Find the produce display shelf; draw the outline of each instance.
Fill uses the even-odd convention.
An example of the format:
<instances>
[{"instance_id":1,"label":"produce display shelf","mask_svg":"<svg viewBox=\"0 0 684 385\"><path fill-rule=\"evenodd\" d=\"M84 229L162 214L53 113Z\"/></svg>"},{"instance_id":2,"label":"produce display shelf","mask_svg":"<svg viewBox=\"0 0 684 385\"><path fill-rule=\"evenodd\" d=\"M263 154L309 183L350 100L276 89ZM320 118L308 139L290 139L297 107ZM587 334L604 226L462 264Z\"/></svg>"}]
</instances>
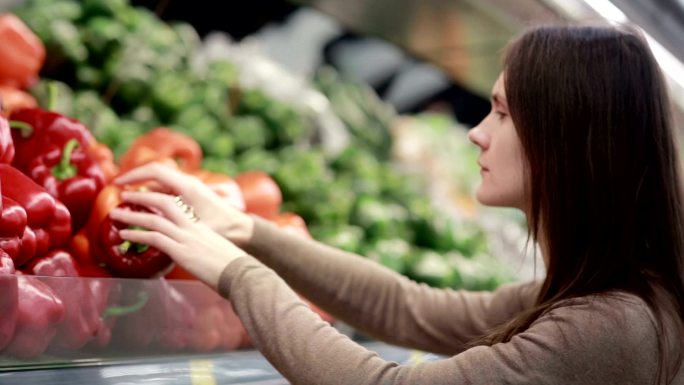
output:
<instances>
[{"instance_id":1,"label":"produce display shelf","mask_svg":"<svg viewBox=\"0 0 684 385\"><path fill-rule=\"evenodd\" d=\"M249 349L218 354L198 355L200 354L156 357L152 356L140 359L121 359L113 361L97 361L83 364L83 366L54 367L35 370L0 372L0 383L4 385L46 384L55 385L67 384L72 385L118 385L143 383L148 384L189 385L238 384L265 385L289 384L257 350ZM360 342L366 349L376 352L384 359L403 364L431 361L441 358L435 355L398 347L375 341Z\"/></svg>"}]
</instances>

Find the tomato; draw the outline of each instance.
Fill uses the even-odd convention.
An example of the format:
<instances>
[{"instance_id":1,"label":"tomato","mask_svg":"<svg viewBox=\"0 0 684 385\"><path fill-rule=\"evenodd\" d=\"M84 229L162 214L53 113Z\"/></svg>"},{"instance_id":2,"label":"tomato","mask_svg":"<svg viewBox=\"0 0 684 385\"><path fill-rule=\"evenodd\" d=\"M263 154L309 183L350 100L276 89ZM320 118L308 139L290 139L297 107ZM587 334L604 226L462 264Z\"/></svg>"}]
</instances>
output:
<instances>
[{"instance_id":1,"label":"tomato","mask_svg":"<svg viewBox=\"0 0 684 385\"><path fill-rule=\"evenodd\" d=\"M211 172L205 170L201 170L192 173L224 200L234 207L241 211L246 211L245 203L242 192L239 185L234 179L227 175L219 173Z\"/></svg>"},{"instance_id":2,"label":"tomato","mask_svg":"<svg viewBox=\"0 0 684 385\"><path fill-rule=\"evenodd\" d=\"M175 264L171 271L167 274L165 276L166 279L185 280L198 280L196 277L183 268L181 267L177 264Z\"/></svg>"},{"instance_id":3,"label":"tomato","mask_svg":"<svg viewBox=\"0 0 684 385\"><path fill-rule=\"evenodd\" d=\"M5 116L9 116L14 111L25 108L31 108L38 107L38 103L34 97L28 93L16 88L8 86L0 85L0 105L1 109L0 113Z\"/></svg>"},{"instance_id":4,"label":"tomato","mask_svg":"<svg viewBox=\"0 0 684 385\"><path fill-rule=\"evenodd\" d=\"M40 39L16 16L9 13L0 15L0 49L0 57L2 57L2 62L0 62L0 83L19 88L25 88L31 85L37 80L39 72L44 62L46 54L44 46Z\"/></svg>"},{"instance_id":5,"label":"tomato","mask_svg":"<svg viewBox=\"0 0 684 385\"><path fill-rule=\"evenodd\" d=\"M266 173L259 171L248 171L237 176L235 180L239 186L245 201L246 211L260 216L269 219L277 215L282 203L282 194L280 188L272 178Z\"/></svg>"},{"instance_id":6,"label":"tomato","mask_svg":"<svg viewBox=\"0 0 684 385\"><path fill-rule=\"evenodd\" d=\"M137 138L130 146L128 150L122 156L120 160L120 172L124 172L145 164L156 161L171 164L186 172L190 172L199 170L202 162L202 152L199 144L191 137L164 127L158 127Z\"/></svg>"},{"instance_id":7,"label":"tomato","mask_svg":"<svg viewBox=\"0 0 684 385\"><path fill-rule=\"evenodd\" d=\"M109 183L119 172L118 167L115 162L113 152L108 146L93 139L87 150L88 154L98 163L103 172L106 182Z\"/></svg>"},{"instance_id":8,"label":"tomato","mask_svg":"<svg viewBox=\"0 0 684 385\"><path fill-rule=\"evenodd\" d=\"M279 214L274 217L270 218L271 221L286 231L296 234L301 235L307 238L312 238L309 232L306 224L303 218L298 215L293 213L288 212Z\"/></svg>"},{"instance_id":9,"label":"tomato","mask_svg":"<svg viewBox=\"0 0 684 385\"><path fill-rule=\"evenodd\" d=\"M334 323L335 319L332 315L323 310L319 307L300 295L300 299L306 304L309 306L312 311L318 315L323 320L329 323Z\"/></svg>"}]
</instances>

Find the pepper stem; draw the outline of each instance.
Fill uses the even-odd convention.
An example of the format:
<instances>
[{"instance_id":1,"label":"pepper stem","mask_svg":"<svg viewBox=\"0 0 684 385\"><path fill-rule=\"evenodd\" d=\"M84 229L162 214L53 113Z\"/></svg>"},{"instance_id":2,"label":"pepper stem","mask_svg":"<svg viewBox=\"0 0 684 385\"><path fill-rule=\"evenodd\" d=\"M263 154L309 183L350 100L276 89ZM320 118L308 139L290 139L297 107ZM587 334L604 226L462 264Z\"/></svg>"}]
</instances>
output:
<instances>
[{"instance_id":1,"label":"pepper stem","mask_svg":"<svg viewBox=\"0 0 684 385\"><path fill-rule=\"evenodd\" d=\"M33 126L28 123L21 121L12 120L8 123L10 124L10 128L20 130L22 138L27 138L31 136L34 130Z\"/></svg>"},{"instance_id":2,"label":"pepper stem","mask_svg":"<svg viewBox=\"0 0 684 385\"><path fill-rule=\"evenodd\" d=\"M123 254L127 253L131 246L132 246L132 242L130 241L125 241L119 245L119 251Z\"/></svg>"},{"instance_id":3,"label":"pepper stem","mask_svg":"<svg viewBox=\"0 0 684 385\"><path fill-rule=\"evenodd\" d=\"M48 95L48 100L47 109L50 111L55 111L57 108L59 90L56 82L52 81L47 83Z\"/></svg>"},{"instance_id":4,"label":"pepper stem","mask_svg":"<svg viewBox=\"0 0 684 385\"><path fill-rule=\"evenodd\" d=\"M62 152L62 156L59 165L52 167L52 174L59 180L65 180L73 177L77 175L77 167L71 164L71 159L74 149L79 146L79 142L75 139L70 139L65 145Z\"/></svg>"},{"instance_id":5,"label":"pepper stem","mask_svg":"<svg viewBox=\"0 0 684 385\"><path fill-rule=\"evenodd\" d=\"M138 243L135 245L135 249L137 253L141 254L148 250L149 249L149 245L147 244L142 244Z\"/></svg>"},{"instance_id":6,"label":"pepper stem","mask_svg":"<svg viewBox=\"0 0 684 385\"><path fill-rule=\"evenodd\" d=\"M114 316L121 316L129 314L136 312L140 310L146 305L149 298L149 294L145 292L139 292L137 301L133 304L128 306L113 306L109 307L103 312L102 317L103 319Z\"/></svg>"},{"instance_id":7,"label":"pepper stem","mask_svg":"<svg viewBox=\"0 0 684 385\"><path fill-rule=\"evenodd\" d=\"M149 249L149 244L134 243L130 241L126 240L119 245L119 251L123 254L127 253L131 247L134 247L136 253L142 254ZM134 230L147 230L143 227L139 226L129 226L128 230L129 229Z\"/></svg>"}]
</instances>

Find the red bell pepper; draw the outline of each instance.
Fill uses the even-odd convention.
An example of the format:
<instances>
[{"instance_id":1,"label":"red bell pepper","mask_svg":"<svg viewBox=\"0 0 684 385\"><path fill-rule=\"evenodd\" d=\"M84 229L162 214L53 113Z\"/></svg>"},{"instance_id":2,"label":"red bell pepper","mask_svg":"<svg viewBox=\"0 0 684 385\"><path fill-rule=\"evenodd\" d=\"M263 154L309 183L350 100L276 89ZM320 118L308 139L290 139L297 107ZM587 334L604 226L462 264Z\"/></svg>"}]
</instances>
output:
<instances>
[{"instance_id":1,"label":"red bell pepper","mask_svg":"<svg viewBox=\"0 0 684 385\"><path fill-rule=\"evenodd\" d=\"M107 185L99 193L93 205L86 227L72 238L71 244L74 255L79 261L82 266L96 266L108 272L109 272L101 261L101 255L105 252L100 247L101 242L98 239L102 222L108 217L110 211L122 203L120 195L121 189L115 185Z\"/></svg>"},{"instance_id":2,"label":"red bell pepper","mask_svg":"<svg viewBox=\"0 0 684 385\"><path fill-rule=\"evenodd\" d=\"M37 108L27 108L13 112L10 116L13 137L16 154L13 165L24 172L29 163L35 158L42 155L45 151L53 146L62 148L72 139L76 139L80 147L87 152L94 139L90 131L80 122L57 113Z\"/></svg>"},{"instance_id":3,"label":"red bell pepper","mask_svg":"<svg viewBox=\"0 0 684 385\"><path fill-rule=\"evenodd\" d=\"M84 346L89 340L94 339L99 331L104 328L103 321L101 314L98 310L97 302L87 281L83 280L50 279L45 281L63 301L65 311L65 315L57 330L57 334L53 343L57 347L75 350ZM79 269L75 260L66 250L54 250L43 257L34 259L26 270L35 275L54 277L79 277Z\"/></svg>"},{"instance_id":4,"label":"red bell pepper","mask_svg":"<svg viewBox=\"0 0 684 385\"><path fill-rule=\"evenodd\" d=\"M122 348L133 348L138 350L150 348L157 337L159 330L156 323L159 319L161 296L160 291L155 287L156 280L141 281L141 285L130 286L124 286L122 296L121 305L129 304L136 311L130 311L123 315L116 314L119 316L115 325L112 331L112 342ZM156 325L152 329L148 325Z\"/></svg>"},{"instance_id":5,"label":"red bell pepper","mask_svg":"<svg viewBox=\"0 0 684 385\"><path fill-rule=\"evenodd\" d=\"M135 244L122 240L118 233L120 229L124 228L128 225L112 220L109 216L109 212L116 207L126 208L141 211L150 211L140 206L133 206L123 203L120 197L121 189L113 184L104 187L95 200L86 228L89 253L92 257L92 263L108 270L116 276L136 278L146 278L155 275L172 266L171 259L160 251L147 245Z\"/></svg>"},{"instance_id":6,"label":"red bell pepper","mask_svg":"<svg viewBox=\"0 0 684 385\"><path fill-rule=\"evenodd\" d=\"M241 341L241 321L226 307L230 304L207 287L203 285L178 283L176 287L191 303L196 313L195 325L192 329L188 330L189 342L188 346L191 350L199 352L210 352L221 348L227 350L235 349Z\"/></svg>"},{"instance_id":7,"label":"red bell pepper","mask_svg":"<svg viewBox=\"0 0 684 385\"><path fill-rule=\"evenodd\" d=\"M196 313L194 308L187 298L178 290L163 279L161 279L162 308L163 312L161 316L159 327L159 334L157 340L157 345L165 350L176 351L183 349L189 344L190 338L188 331L194 328L196 321Z\"/></svg>"},{"instance_id":8,"label":"red bell pepper","mask_svg":"<svg viewBox=\"0 0 684 385\"><path fill-rule=\"evenodd\" d=\"M208 352L216 350L222 344L222 337L221 332L225 319L223 313L219 307L215 305L196 305L197 315L196 326L192 331L190 339L190 348L198 352Z\"/></svg>"},{"instance_id":9,"label":"red bell pepper","mask_svg":"<svg viewBox=\"0 0 684 385\"><path fill-rule=\"evenodd\" d=\"M76 262L75 264L78 270L78 275L85 277L94 277L98 279L85 279L94 298L98 314L102 315L102 322L96 334L95 338L87 343L87 347L100 348L107 346L111 339L111 331L116 321L116 317L112 316L112 308L121 313L121 309L117 307L121 293L121 286L119 282L111 280L104 280L99 278L110 278L113 276L105 269L96 265L92 257L90 250L89 240L86 233L86 229L83 229L72 237L69 243L69 249Z\"/></svg>"},{"instance_id":10,"label":"red bell pepper","mask_svg":"<svg viewBox=\"0 0 684 385\"><path fill-rule=\"evenodd\" d=\"M15 266L22 266L32 258L36 253L37 242L35 234L31 228L27 226L27 215L25 209L16 202L6 196L2 196L2 213L0 216L0 249L4 250L14 261Z\"/></svg>"},{"instance_id":11,"label":"red bell pepper","mask_svg":"<svg viewBox=\"0 0 684 385\"><path fill-rule=\"evenodd\" d=\"M4 164L0 164L0 179L3 183L2 195L9 197L17 202L26 209L28 217L28 225L36 227L42 227L50 223L54 216L56 200L46 191L27 176L17 169L11 166Z\"/></svg>"},{"instance_id":12,"label":"red bell pepper","mask_svg":"<svg viewBox=\"0 0 684 385\"><path fill-rule=\"evenodd\" d=\"M162 273L173 265L169 256L159 250L148 245L132 243L121 238L119 234L120 230L129 228L128 224L116 221L107 216L100 225L97 234L97 240L100 253L94 254L101 264L118 276L130 278L148 278ZM121 202L116 208L141 212L151 212L146 207Z\"/></svg>"},{"instance_id":13,"label":"red bell pepper","mask_svg":"<svg viewBox=\"0 0 684 385\"><path fill-rule=\"evenodd\" d=\"M91 158L85 150L78 148L79 144L76 139L70 139L63 148L52 145L46 147L44 152L28 164L25 172L37 183L42 186L54 197L65 204L71 214L73 230L78 230L84 225L88 218L93 203L99 192L103 187L105 178L102 170L97 162Z\"/></svg>"},{"instance_id":14,"label":"red bell pepper","mask_svg":"<svg viewBox=\"0 0 684 385\"><path fill-rule=\"evenodd\" d=\"M64 245L68 240L71 233L71 217L67 208L60 202L54 199L47 191L21 172L13 167L5 164L0 164L0 178L3 182L2 194L19 203L26 211L28 225L35 234L36 244L35 256L43 256L50 248Z\"/></svg>"},{"instance_id":15,"label":"red bell pepper","mask_svg":"<svg viewBox=\"0 0 684 385\"><path fill-rule=\"evenodd\" d=\"M107 270L100 266L98 266L90 250L90 243L85 228L83 228L70 239L68 248L71 254L76 260L79 271L79 275L83 277L111 278L112 274Z\"/></svg>"},{"instance_id":16,"label":"red bell pepper","mask_svg":"<svg viewBox=\"0 0 684 385\"><path fill-rule=\"evenodd\" d=\"M43 353L57 332L57 328L64 316L64 305L62 301L52 289L38 278L22 274L17 271L18 279L18 317L14 336L4 352L8 355L23 359L36 357Z\"/></svg>"},{"instance_id":17,"label":"red bell pepper","mask_svg":"<svg viewBox=\"0 0 684 385\"><path fill-rule=\"evenodd\" d=\"M24 234L27 228L27 217L26 212L19 204L4 195L1 202L0 227L0 249L7 253L17 266L23 264L18 259L21 253ZM35 254L35 240L33 240L33 250L30 255ZM27 247L29 246L27 241Z\"/></svg>"},{"instance_id":18,"label":"red bell pepper","mask_svg":"<svg viewBox=\"0 0 684 385\"><path fill-rule=\"evenodd\" d=\"M12 126L18 129L11 131L17 154L12 164L47 189L49 193L64 203L72 214L72 226L73 230L81 228L86 220L92 204L97 194L104 184L105 176L98 161L105 156L102 146L98 146L89 130L79 122L56 113L36 108L25 108L12 113ZM91 149L91 144L97 148Z\"/></svg>"},{"instance_id":19,"label":"red bell pepper","mask_svg":"<svg viewBox=\"0 0 684 385\"><path fill-rule=\"evenodd\" d=\"M195 311L191 303L177 290L164 279L144 281L141 287L126 287L129 291L126 296L132 298L147 298L147 302L137 312L128 312L129 314L118 319L116 326L113 332L113 339L124 346L129 348L133 347L139 349L160 347L167 351L177 351L186 347L190 341L189 331L195 327ZM150 323L155 325L154 329L149 328Z\"/></svg>"},{"instance_id":20,"label":"red bell pepper","mask_svg":"<svg viewBox=\"0 0 684 385\"><path fill-rule=\"evenodd\" d=\"M50 244L50 248L55 248L63 246L67 244L72 232L72 224L71 215L69 211L63 203L59 201L56 201L55 210L52 223L45 229L48 232ZM45 254L41 254L37 254L37 256L41 256Z\"/></svg>"},{"instance_id":21,"label":"red bell pepper","mask_svg":"<svg viewBox=\"0 0 684 385\"><path fill-rule=\"evenodd\" d=\"M96 198L91 211L85 230L85 234L88 239L88 243L91 255L93 255L102 252L98 248L98 243L96 240L101 223L108 217L110 211L123 202L120 196L122 189L115 185L106 185L100 192ZM94 257L95 263L99 263Z\"/></svg>"},{"instance_id":22,"label":"red bell pepper","mask_svg":"<svg viewBox=\"0 0 684 385\"><path fill-rule=\"evenodd\" d=\"M0 318L0 351L10 342L14 335L18 316L18 284L13 261L7 254L0 250L0 314L3 314Z\"/></svg>"},{"instance_id":23,"label":"red bell pepper","mask_svg":"<svg viewBox=\"0 0 684 385\"><path fill-rule=\"evenodd\" d=\"M13 161L15 154L15 149L11 131L10 126L8 122L5 118L0 116L0 163L5 163L9 164Z\"/></svg>"},{"instance_id":24,"label":"red bell pepper","mask_svg":"<svg viewBox=\"0 0 684 385\"><path fill-rule=\"evenodd\" d=\"M120 171L124 172L150 162L171 160L175 162L182 171L190 172L199 170L202 162L202 154L200 145L192 138L186 135L176 132L164 127L160 127L152 130L144 135L137 138L131 145L128 151L121 157L120 164Z\"/></svg>"},{"instance_id":25,"label":"red bell pepper","mask_svg":"<svg viewBox=\"0 0 684 385\"><path fill-rule=\"evenodd\" d=\"M87 150L91 158L98 163L103 173L106 183L108 183L119 173L118 166L115 164L112 150L104 144L98 142L93 140Z\"/></svg>"},{"instance_id":26,"label":"red bell pepper","mask_svg":"<svg viewBox=\"0 0 684 385\"><path fill-rule=\"evenodd\" d=\"M101 322L94 338L89 341L86 346L98 349L107 346L111 339L111 330L115 324L117 319L116 315L126 314L122 307L118 306L122 290L121 283L117 281L101 278L112 278L111 273L105 269L94 264L92 257L89 251L89 241L84 230L82 230L73 237L69 245L72 255L76 261L76 266L78 270L78 274L83 277L89 277L83 279L87 284L91 292L95 302L97 313L101 315L102 322Z\"/></svg>"},{"instance_id":27,"label":"red bell pepper","mask_svg":"<svg viewBox=\"0 0 684 385\"><path fill-rule=\"evenodd\" d=\"M83 277L94 277L99 279L88 279L87 282L94 297L98 313L102 315L103 321L94 339L88 342L88 346L99 348L107 346L111 339L111 330L115 323L117 317L105 316L106 309L111 305L117 304L121 289L119 283L109 280L103 280L98 278L111 278L112 276L108 270L96 265L91 253L90 248L89 240L86 233L86 229L84 228L72 237L69 243L69 250L76 261L79 275Z\"/></svg>"},{"instance_id":28,"label":"red bell pepper","mask_svg":"<svg viewBox=\"0 0 684 385\"><path fill-rule=\"evenodd\" d=\"M18 255L15 260L16 261L15 266L23 266L35 256L37 252L37 239L34 231L28 226L25 227L24 233L21 239L21 244Z\"/></svg>"},{"instance_id":29,"label":"red bell pepper","mask_svg":"<svg viewBox=\"0 0 684 385\"><path fill-rule=\"evenodd\" d=\"M102 315L102 322L98 331L94 339L88 342L88 346L96 348L102 348L108 345L111 340L112 330L116 322L117 318L113 316L113 312L107 311L114 308L108 306L117 304L121 293L121 286L119 282L114 282L110 280L105 280L99 279L89 279L88 284L95 300L98 313Z\"/></svg>"},{"instance_id":30,"label":"red bell pepper","mask_svg":"<svg viewBox=\"0 0 684 385\"><path fill-rule=\"evenodd\" d=\"M229 301L223 299L218 303L218 307L222 310L224 321L220 328L221 338L220 346L223 350L228 351L236 349L241 346L243 340L242 336L245 331L244 325L235 312Z\"/></svg>"},{"instance_id":31,"label":"red bell pepper","mask_svg":"<svg viewBox=\"0 0 684 385\"><path fill-rule=\"evenodd\" d=\"M220 345L221 337L218 325L224 321L223 315L217 305L217 295L204 285L194 285L177 285L178 289L192 304L196 314L195 327L188 331L190 338L188 347L193 351L202 352L208 352L214 350Z\"/></svg>"},{"instance_id":32,"label":"red bell pepper","mask_svg":"<svg viewBox=\"0 0 684 385\"><path fill-rule=\"evenodd\" d=\"M0 15L0 49L0 57L2 57L0 64L0 83L24 88L33 84L37 78L46 56L45 48L41 40L15 15L8 13Z\"/></svg>"}]
</instances>

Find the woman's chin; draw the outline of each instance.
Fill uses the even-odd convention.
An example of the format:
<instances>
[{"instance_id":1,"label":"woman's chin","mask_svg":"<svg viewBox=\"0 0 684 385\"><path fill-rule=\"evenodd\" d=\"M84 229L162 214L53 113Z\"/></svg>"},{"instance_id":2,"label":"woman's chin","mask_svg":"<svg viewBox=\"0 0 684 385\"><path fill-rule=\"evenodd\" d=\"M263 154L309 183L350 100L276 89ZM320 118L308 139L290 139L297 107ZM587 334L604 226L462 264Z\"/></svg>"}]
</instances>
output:
<instances>
[{"instance_id":1,"label":"woman's chin","mask_svg":"<svg viewBox=\"0 0 684 385\"><path fill-rule=\"evenodd\" d=\"M483 190L482 186L480 186L477 191L475 196L477 201L481 204L487 206L492 206L492 200L490 196L484 191Z\"/></svg>"},{"instance_id":2,"label":"woman's chin","mask_svg":"<svg viewBox=\"0 0 684 385\"><path fill-rule=\"evenodd\" d=\"M498 207L517 207L511 199L507 199L499 194L494 194L488 191L481 186L476 193L476 200L481 204L485 206Z\"/></svg>"}]
</instances>

